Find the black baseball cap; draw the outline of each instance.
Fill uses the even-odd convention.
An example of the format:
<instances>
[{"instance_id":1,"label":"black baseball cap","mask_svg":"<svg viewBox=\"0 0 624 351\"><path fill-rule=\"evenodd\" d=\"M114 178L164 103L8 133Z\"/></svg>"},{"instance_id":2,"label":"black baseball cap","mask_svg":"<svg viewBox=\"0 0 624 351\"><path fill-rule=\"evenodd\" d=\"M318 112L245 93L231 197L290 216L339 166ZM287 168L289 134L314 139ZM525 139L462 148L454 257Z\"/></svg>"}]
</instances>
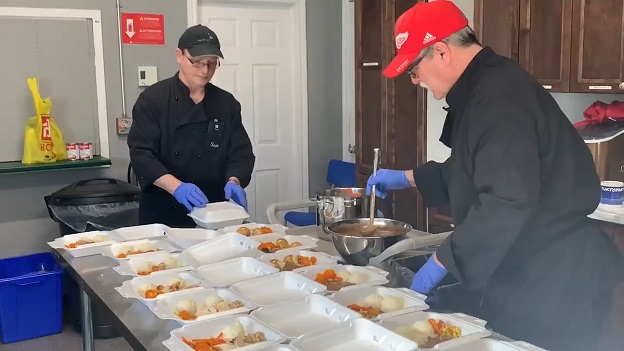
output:
<instances>
[{"instance_id":1,"label":"black baseball cap","mask_svg":"<svg viewBox=\"0 0 624 351\"><path fill-rule=\"evenodd\" d=\"M189 53L192 57L207 56L216 56L223 59L220 43L218 38L214 31L205 26L199 24L190 27L186 29L179 39L178 48L181 50L187 49Z\"/></svg>"}]
</instances>

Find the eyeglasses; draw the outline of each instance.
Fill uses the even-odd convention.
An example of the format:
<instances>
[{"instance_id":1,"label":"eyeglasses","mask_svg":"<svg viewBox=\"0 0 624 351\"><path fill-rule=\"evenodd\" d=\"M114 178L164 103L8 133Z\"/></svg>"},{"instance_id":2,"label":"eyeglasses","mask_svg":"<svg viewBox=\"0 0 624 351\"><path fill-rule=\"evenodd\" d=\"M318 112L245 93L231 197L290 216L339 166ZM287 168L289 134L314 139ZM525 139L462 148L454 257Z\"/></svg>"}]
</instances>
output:
<instances>
[{"instance_id":1,"label":"eyeglasses","mask_svg":"<svg viewBox=\"0 0 624 351\"><path fill-rule=\"evenodd\" d=\"M202 62L198 60L193 60L185 54L184 55L189 61L192 65L193 67L201 69L201 68L208 67L209 70L213 70L219 67L220 67L220 60L219 62L218 58L216 62Z\"/></svg>"},{"instance_id":2,"label":"eyeglasses","mask_svg":"<svg viewBox=\"0 0 624 351\"><path fill-rule=\"evenodd\" d=\"M413 63L409 65L405 72L408 75L412 78L417 78L417 76L415 72L414 72L417 67L422 61L426 56L426 54L420 57L416 58Z\"/></svg>"}]
</instances>

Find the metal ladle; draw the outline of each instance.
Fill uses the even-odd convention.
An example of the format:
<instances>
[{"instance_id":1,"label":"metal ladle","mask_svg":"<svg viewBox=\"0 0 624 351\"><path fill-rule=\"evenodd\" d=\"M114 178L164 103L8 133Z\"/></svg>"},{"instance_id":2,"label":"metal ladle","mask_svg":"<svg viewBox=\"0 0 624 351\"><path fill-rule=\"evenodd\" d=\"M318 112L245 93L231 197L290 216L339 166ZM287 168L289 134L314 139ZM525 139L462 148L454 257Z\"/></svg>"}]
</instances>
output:
<instances>
[{"instance_id":1,"label":"metal ladle","mask_svg":"<svg viewBox=\"0 0 624 351\"><path fill-rule=\"evenodd\" d=\"M369 236L373 234L379 228L374 225L375 213L376 186L373 184L371 192L369 216L369 223L365 226L360 229L361 236ZM379 148L375 148L374 151L373 174L373 176L376 176L378 166L379 156Z\"/></svg>"}]
</instances>

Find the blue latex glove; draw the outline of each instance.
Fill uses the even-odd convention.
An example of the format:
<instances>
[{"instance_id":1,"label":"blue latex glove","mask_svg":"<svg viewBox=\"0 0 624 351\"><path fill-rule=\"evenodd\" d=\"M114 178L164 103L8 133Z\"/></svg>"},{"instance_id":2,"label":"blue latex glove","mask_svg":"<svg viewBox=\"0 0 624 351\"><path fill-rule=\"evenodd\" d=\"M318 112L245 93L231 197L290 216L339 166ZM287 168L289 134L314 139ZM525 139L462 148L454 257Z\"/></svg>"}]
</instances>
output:
<instances>
[{"instance_id":1,"label":"blue latex glove","mask_svg":"<svg viewBox=\"0 0 624 351\"><path fill-rule=\"evenodd\" d=\"M425 295L429 294L432 290L436 288L443 278L447 275L448 271L442 266L435 262L434 256L431 256L429 259L415 275L411 285L410 289Z\"/></svg>"},{"instance_id":2,"label":"blue latex glove","mask_svg":"<svg viewBox=\"0 0 624 351\"><path fill-rule=\"evenodd\" d=\"M235 182L230 181L226 184L225 189L225 198L229 200L231 199L236 203L241 206L248 212L248 206L245 192L243 188Z\"/></svg>"},{"instance_id":3,"label":"blue latex glove","mask_svg":"<svg viewBox=\"0 0 624 351\"><path fill-rule=\"evenodd\" d=\"M173 195L177 201L185 206L189 212L193 210L194 207L204 207L209 202L206 196L195 184L189 183L182 183L174 190Z\"/></svg>"},{"instance_id":4,"label":"blue latex glove","mask_svg":"<svg viewBox=\"0 0 624 351\"><path fill-rule=\"evenodd\" d=\"M396 190L408 188L410 185L404 171L400 170L396 170L380 169L375 176L370 176L367 182L366 192L369 196L372 191L372 186L375 185L376 189L376 196L383 199L387 196L389 190Z\"/></svg>"}]
</instances>

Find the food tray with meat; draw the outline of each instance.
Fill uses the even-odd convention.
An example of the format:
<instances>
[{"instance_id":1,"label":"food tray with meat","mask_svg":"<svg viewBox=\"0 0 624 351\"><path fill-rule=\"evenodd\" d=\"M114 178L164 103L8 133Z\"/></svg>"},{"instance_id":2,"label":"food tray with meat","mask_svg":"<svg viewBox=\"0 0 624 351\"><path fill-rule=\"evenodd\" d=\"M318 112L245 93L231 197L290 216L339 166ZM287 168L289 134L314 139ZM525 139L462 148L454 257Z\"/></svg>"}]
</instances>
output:
<instances>
[{"instance_id":1,"label":"food tray with meat","mask_svg":"<svg viewBox=\"0 0 624 351\"><path fill-rule=\"evenodd\" d=\"M112 231L113 235L117 237L119 241L131 241L143 239L160 239L164 238L165 232L167 226L162 224L147 224L149 225L144 225L125 227L116 229Z\"/></svg>"},{"instance_id":2,"label":"food tray with meat","mask_svg":"<svg viewBox=\"0 0 624 351\"><path fill-rule=\"evenodd\" d=\"M180 251L165 240L157 240L141 239L143 240L127 241L128 242L115 243L102 249L101 253L106 256L111 257L117 260L126 260L137 257L142 257L148 254L166 252L170 253Z\"/></svg>"},{"instance_id":3,"label":"food tray with meat","mask_svg":"<svg viewBox=\"0 0 624 351\"><path fill-rule=\"evenodd\" d=\"M202 289L202 290L186 293L182 293L159 300L151 309L160 319L172 319L181 324L190 324L229 315L245 314L257 307L254 303L244 298L228 289Z\"/></svg>"},{"instance_id":4,"label":"food tray with meat","mask_svg":"<svg viewBox=\"0 0 624 351\"><path fill-rule=\"evenodd\" d=\"M373 269L369 267L365 267L349 265L335 264L324 264L311 266L296 272L327 286L328 293L348 289L360 285L368 285L370 286L387 284L389 282L386 277L389 273L377 268Z\"/></svg>"},{"instance_id":5,"label":"food tray with meat","mask_svg":"<svg viewBox=\"0 0 624 351\"><path fill-rule=\"evenodd\" d=\"M281 271L293 271L315 265L322 264L336 264L338 259L338 258L325 253L307 250L303 250L297 248L281 250L274 253L261 255L259 259L263 262L271 265L277 268Z\"/></svg>"},{"instance_id":6,"label":"food tray with meat","mask_svg":"<svg viewBox=\"0 0 624 351\"><path fill-rule=\"evenodd\" d=\"M227 233L200 244L195 245L184 251L184 254L189 256L198 266L220 262L228 259L240 257L259 257L263 253L257 249L259 242L238 233Z\"/></svg>"},{"instance_id":7,"label":"food tray with meat","mask_svg":"<svg viewBox=\"0 0 624 351\"><path fill-rule=\"evenodd\" d=\"M65 249L72 257L82 257L100 254L103 247L116 243L115 237L111 232L101 231L93 231L91 232L66 235L48 243L49 246L55 249Z\"/></svg>"},{"instance_id":8,"label":"food tray with meat","mask_svg":"<svg viewBox=\"0 0 624 351\"><path fill-rule=\"evenodd\" d=\"M115 288L121 295L127 298L134 298L139 300L149 307L153 306L157 301L177 294L196 291L206 288L211 288L210 284L201 279L200 277L190 272L173 272L171 273L164 273L138 277L123 282L121 286Z\"/></svg>"},{"instance_id":9,"label":"food tray with meat","mask_svg":"<svg viewBox=\"0 0 624 351\"><path fill-rule=\"evenodd\" d=\"M202 266L195 269L196 273L215 287L226 287L239 282L279 272L278 269L251 257L240 257Z\"/></svg>"},{"instance_id":10,"label":"food tray with meat","mask_svg":"<svg viewBox=\"0 0 624 351\"><path fill-rule=\"evenodd\" d=\"M162 253L153 253L148 255L142 255L141 257L131 258L127 260L119 261L119 265L113 268L117 272L122 275L143 276L147 276L153 274L160 274L163 272L173 272L188 271L193 269L191 263L182 254Z\"/></svg>"},{"instance_id":11,"label":"food tray with meat","mask_svg":"<svg viewBox=\"0 0 624 351\"><path fill-rule=\"evenodd\" d=\"M333 328L339 323L348 320L359 318L360 314L322 296L313 294L304 297L284 302L261 307L251 312L251 316L253 316L290 339L296 339L306 334L312 333L327 328Z\"/></svg>"},{"instance_id":12,"label":"food tray with meat","mask_svg":"<svg viewBox=\"0 0 624 351\"><path fill-rule=\"evenodd\" d=\"M277 233L278 234L286 234L287 227L279 224L268 224L250 223L246 223L240 225L230 226L217 230L222 233L237 232L246 236L256 236L260 235Z\"/></svg>"},{"instance_id":13,"label":"food tray with meat","mask_svg":"<svg viewBox=\"0 0 624 351\"><path fill-rule=\"evenodd\" d=\"M430 307L425 303L426 296L418 293L406 288L391 288L376 286L358 286L351 289L340 291L327 297L340 304L360 313L363 318L375 321L380 319L412 312L425 310Z\"/></svg>"},{"instance_id":14,"label":"food tray with meat","mask_svg":"<svg viewBox=\"0 0 624 351\"><path fill-rule=\"evenodd\" d=\"M183 327L170 331L171 337L162 343L172 351L199 351L254 350L272 350L271 348L285 341L285 337L265 324L254 318L249 316L227 316L183 326Z\"/></svg>"},{"instance_id":15,"label":"food tray with meat","mask_svg":"<svg viewBox=\"0 0 624 351\"><path fill-rule=\"evenodd\" d=\"M253 237L255 240L260 242L258 249L266 254L270 253L274 253L282 250L295 248L300 249L312 249L317 247L318 239L307 235L270 234L261 235Z\"/></svg>"},{"instance_id":16,"label":"food tray with meat","mask_svg":"<svg viewBox=\"0 0 624 351\"><path fill-rule=\"evenodd\" d=\"M318 294L323 295L327 287L323 285L293 272L281 272L279 273L270 275L245 281L232 285L230 289L254 302L257 306L264 306L303 297L310 294Z\"/></svg>"},{"instance_id":17,"label":"food tray with meat","mask_svg":"<svg viewBox=\"0 0 624 351\"><path fill-rule=\"evenodd\" d=\"M360 318L344 322L330 328L326 328L317 332L308 334L303 336L299 339L291 342L291 346L301 351L316 351L320 350L327 351L361 350L372 351L410 351L415 350L416 344L412 341L388 330L370 321Z\"/></svg>"},{"instance_id":18,"label":"food tray with meat","mask_svg":"<svg viewBox=\"0 0 624 351\"><path fill-rule=\"evenodd\" d=\"M417 343L419 350L428 350L437 347L449 348L467 344L469 342L484 338L490 336L492 333L485 328L486 321L460 313L446 314L420 311L382 319L378 322L382 326Z\"/></svg>"},{"instance_id":19,"label":"food tray with meat","mask_svg":"<svg viewBox=\"0 0 624 351\"><path fill-rule=\"evenodd\" d=\"M187 249L190 247L212 239L222 234L218 231L200 228L171 228L165 228L165 233L166 238L176 245L183 249Z\"/></svg>"},{"instance_id":20,"label":"food tray with meat","mask_svg":"<svg viewBox=\"0 0 624 351\"><path fill-rule=\"evenodd\" d=\"M492 339L480 339L475 341L469 342L461 346L461 351L546 351L546 350L523 341L517 341L509 342Z\"/></svg>"}]
</instances>

